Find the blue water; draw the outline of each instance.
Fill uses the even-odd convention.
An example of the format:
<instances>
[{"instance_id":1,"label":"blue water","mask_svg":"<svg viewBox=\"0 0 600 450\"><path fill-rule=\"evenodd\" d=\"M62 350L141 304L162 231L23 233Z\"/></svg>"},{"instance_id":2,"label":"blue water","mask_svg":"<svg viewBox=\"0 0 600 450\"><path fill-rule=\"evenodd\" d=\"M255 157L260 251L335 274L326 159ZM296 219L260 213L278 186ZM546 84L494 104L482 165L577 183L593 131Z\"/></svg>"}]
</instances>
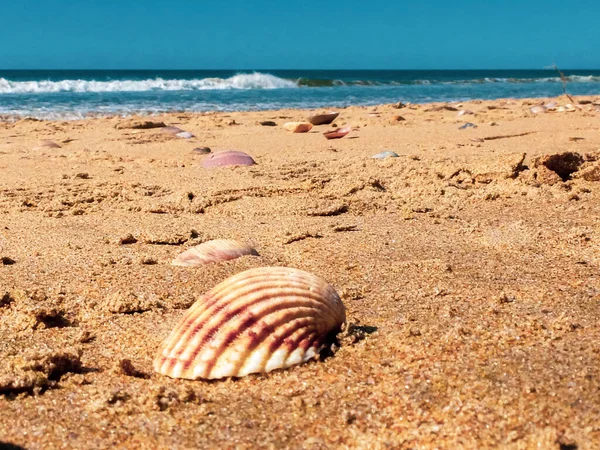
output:
<instances>
[{"instance_id":1,"label":"blue water","mask_svg":"<svg viewBox=\"0 0 600 450\"><path fill-rule=\"evenodd\" d=\"M539 97L562 95L562 84L555 70L406 71L294 71L262 70L257 71L0 71L0 118L29 117L52 119L74 119L89 116L108 115L149 114L172 111L221 111L337 107L352 105L373 105L400 101L418 103L480 99ZM600 70L565 70L568 93L575 95L600 95Z\"/></svg>"}]
</instances>

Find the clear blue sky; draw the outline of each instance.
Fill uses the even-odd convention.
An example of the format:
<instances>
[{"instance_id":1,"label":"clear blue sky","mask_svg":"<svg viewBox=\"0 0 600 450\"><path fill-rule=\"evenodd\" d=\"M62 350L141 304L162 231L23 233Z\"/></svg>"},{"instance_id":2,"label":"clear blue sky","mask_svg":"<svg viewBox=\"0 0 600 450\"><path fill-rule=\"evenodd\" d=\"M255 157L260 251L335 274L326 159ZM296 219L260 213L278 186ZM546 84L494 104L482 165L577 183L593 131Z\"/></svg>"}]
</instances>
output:
<instances>
[{"instance_id":1,"label":"clear blue sky","mask_svg":"<svg viewBox=\"0 0 600 450\"><path fill-rule=\"evenodd\" d=\"M2 0L0 6L0 69L58 69L62 68L101 69L221 69L406 69L541 68L555 62L562 68L600 68L600 0L348 0L344 1L216 0Z\"/></svg>"}]
</instances>

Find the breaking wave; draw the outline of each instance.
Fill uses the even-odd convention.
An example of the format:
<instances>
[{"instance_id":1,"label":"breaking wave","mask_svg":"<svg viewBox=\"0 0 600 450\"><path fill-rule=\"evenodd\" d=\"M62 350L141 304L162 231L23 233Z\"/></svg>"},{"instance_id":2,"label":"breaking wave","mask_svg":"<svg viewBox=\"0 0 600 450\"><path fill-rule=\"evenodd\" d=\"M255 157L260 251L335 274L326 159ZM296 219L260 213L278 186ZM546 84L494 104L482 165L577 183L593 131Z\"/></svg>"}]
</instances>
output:
<instances>
[{"instance_id":1,"label":"breaking wave","mask_svg":"<svg viewBox=\"0 0 600 450\"><path fill-rule=\"evenodd\" d=\"M103 93L126 92L154 92L248 90L260 90L291 89L301 87L313 88L359 86L363 87L417 85L429 86L434 85L526 84L531 83L561 83L560 77L502 78L491 77L467 79L388 79L384 80L370 79L326 79L301 77L294 79L288 79L265 73L255 72L249 73L237 74L227 78L166 79L162 78L103 80L68 79L60 80L12 80L0 77L0 94L40 94L63 93ZM569 83L600 83L600 76L571 75L566 77Z\"/></svg>"},{"instance_id":2,"label":"breaking wave","mask_svg":"<svg viewBox=\"0 0 600 450\"><path fill-rule=\"evenodd\" d=\"M277 77L273 75L260 73L252 73L250 74L238 74L228 78L178 79L164 79L160 78L140 80L116 80L100 81L94 80L70 79L58 81L45 80L31 81L12 81L5 78L0 78L0 94L24 94L69 92L86 93L119 92L175 91L208 90L235 90L298 88L297 82Z\"/></svg>"}]
</instances>

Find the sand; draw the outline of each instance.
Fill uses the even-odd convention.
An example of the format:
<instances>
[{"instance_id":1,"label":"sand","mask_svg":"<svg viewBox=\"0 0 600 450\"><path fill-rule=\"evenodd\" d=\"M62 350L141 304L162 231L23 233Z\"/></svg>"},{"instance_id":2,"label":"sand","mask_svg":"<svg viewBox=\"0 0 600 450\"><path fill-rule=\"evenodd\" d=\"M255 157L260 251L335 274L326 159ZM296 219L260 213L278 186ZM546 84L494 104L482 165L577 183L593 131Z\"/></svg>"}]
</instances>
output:
<instances>
[{"instance_id":1,"label":"sand","mask_svg":"<svg viewBox=\"0 0 600 450\"><path fill-rule=\"evenodd\" d=\"M30 449L71 448L125 448L170 449L210 448L575 449L600 448L600 98L577 98L574 108L563 108L571 100L561 97L553 111L535 114L529 110L541 100L472 101L467 103L343 108L335 124L354 128L344 139L327 141L321 134L332 126L315 126L309 133L293 134L282 129L285 122L307 120L310 110L199 114L177 113L155 117L95 118L72 122L22 120L0 126L0 441ZM208 382L169 379L151 370L156 349L188 307L215 284L244 269L280 264L314 272L335 286L347 307L348 325L333 356L285 370L238 379ZM191 246L215 238L236 239L255 246L260 255L197 268L171 266L172 259ZM193 149L206 146L214 150L244 150L257 161L255 166L207 169ZM143 122L163 122L196 135L184 140ZM389 149L400 156L379 161L370 157ZM261 121L274 121L278 126L260 126ZM459 129L467 120L478 127Z\"/></svg>"}]
</instances>

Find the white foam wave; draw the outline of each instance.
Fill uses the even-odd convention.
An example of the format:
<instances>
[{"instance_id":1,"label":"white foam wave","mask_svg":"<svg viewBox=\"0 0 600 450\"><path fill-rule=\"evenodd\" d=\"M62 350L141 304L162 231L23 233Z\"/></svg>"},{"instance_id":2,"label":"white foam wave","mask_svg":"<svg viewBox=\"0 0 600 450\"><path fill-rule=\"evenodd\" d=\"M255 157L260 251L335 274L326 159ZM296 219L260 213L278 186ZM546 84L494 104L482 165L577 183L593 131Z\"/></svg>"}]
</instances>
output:
<instances>
[{"instance_id":1,"label":"white foam wave","mask_svg":"<svg viewBox=\"0 0 600 450\"><path fill-rule=\"evenodd\" d=\"M114 92L178 91L201 90L221 90L236 89L241 90L295 88L299 86L293 81L280 78L273 75L261 73L253 73L249 74L239 74L229 78L179 79L164 79L160 78L141 80L122 80L100 81L93 80L29 81L12 81L0 77L0 94L54 93L65 92L91 93Z\"/></svg>"}]
</instances>

